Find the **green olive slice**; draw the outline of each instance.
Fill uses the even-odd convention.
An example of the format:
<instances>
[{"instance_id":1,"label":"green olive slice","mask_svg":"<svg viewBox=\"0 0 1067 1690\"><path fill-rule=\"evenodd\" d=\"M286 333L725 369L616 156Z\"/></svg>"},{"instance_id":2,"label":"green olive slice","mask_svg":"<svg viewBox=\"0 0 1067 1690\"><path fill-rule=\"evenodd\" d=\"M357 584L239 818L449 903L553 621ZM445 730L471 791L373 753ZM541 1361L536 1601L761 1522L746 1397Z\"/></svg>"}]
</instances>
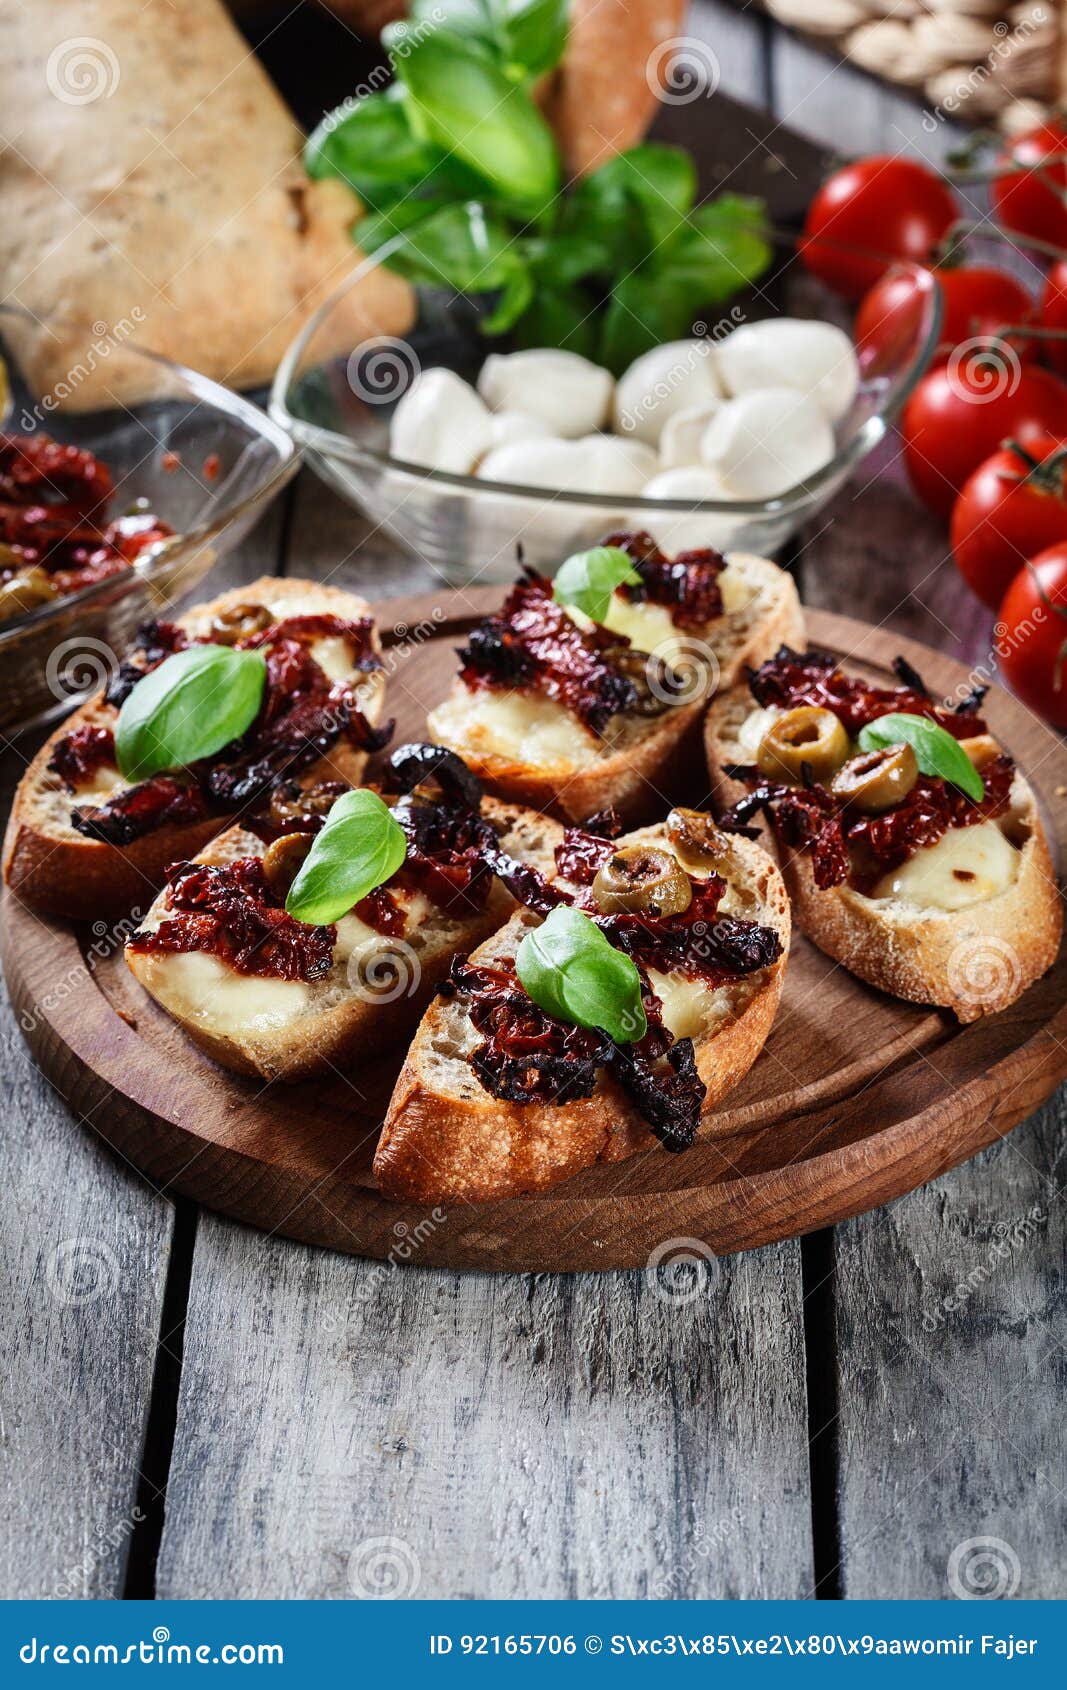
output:
<instances>
[{"instance_id":1,"label":"green olive slice","mask_svg":"<svg viewBox=\"0 0 1067 1690\"><path fill-rule=\"evenodd\" d=\"M846 729L832 711L813 706L802 706L787 711L773 722L761 740L757 755L757 764L760 772L772 779L800 785L804 780L803 767L807 764L814 782L825 784L849 756L850 744Z\"/></svg>"},{"instance_id":2,"label":"green olive slice","mask_svg":"<svg viewBox=\"0 0 1067 1690\"><path fill-rule=\"evenodd\" d=\"M655 916L672 916L683 912L692 901L692 887L687 875L679 862L670 852L646 845L629 845L615 852L602 866L593 883L593 895L600 910L606 914L640 913Z\"/></svg>"},{"instance_id":3,"label":"green olive slice","mask_svg":"<svg viewBox=\"0 0 1067 1690\"><path fill-rule=\"evenodd\" d=\"M848 760L834 775L831 788L834 795L853 808L867 814L877 814L894 807L914 788L918 777L918 766L914 750L909 744L903 743L857 754Z\"/></svg>"},{"instance_id":4,"label":"green olive slice","mask_svg":"<svg viewBox=\"0 0 1067 1690\"><path fill-rule=\"evenodd\" d=\"M271 843L265 852L262 861L263 874L275 895L282 899L287 895L310 850L312 839L308 833L293 833L279 838Z\"/></svg>"},{"instance_id":5,"label":"green olive slice","mask_svg":"<svg viewBox=\"0 0 1067 1690\"><path fill-rule=\"evenodd\" d=\"M729 840L707 812L679 807L670 810L665 826L667 838L679 862L689 872L706 873L712 871L728 857L731 849Z\"/></svg>"},{"instance_id":6,"label":"green olive slice","mask_svg":"<svg viewBox=\"0 0 1067 1690\"><path fill-rule=\"evenodd\" d=\"M0 585L0 620L7 619L50 602L58 596L56 586L45 570L35 564L24 569Z\"/></svg>"},{"instance_id":7,"label":"green olive slice","mask_svg":"<svg viewBox=\"0 0 1067 1690\"><path fill-rule=\"evenodd\" d=\"M217 613L213 618L210 627L210 637L213 643L232 645L263 631L272 624L274 619L267 607L257 603L239 603Z\"/></svg>"}]
</instances>

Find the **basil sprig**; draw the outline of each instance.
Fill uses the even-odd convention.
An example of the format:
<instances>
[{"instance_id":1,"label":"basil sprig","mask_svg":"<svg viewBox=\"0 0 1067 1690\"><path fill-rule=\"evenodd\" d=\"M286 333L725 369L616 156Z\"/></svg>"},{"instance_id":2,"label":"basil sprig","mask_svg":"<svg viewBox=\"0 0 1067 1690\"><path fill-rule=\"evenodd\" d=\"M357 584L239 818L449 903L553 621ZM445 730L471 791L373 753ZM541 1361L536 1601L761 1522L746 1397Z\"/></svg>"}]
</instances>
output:
<instances>
[{"instance_id":1,"label":"basil sprig","mask_svg":"<svg viewBox=\"0 0 1067 1690\"><path fill-rule=\"evenodd\" d=\"M596 622L602 623L607 615L614 591L621 584L639 585L641 579L627 553L619 547L599 546L572 555L563 562L555 578L552 596L558 604L575 607Z\"/></svg>"},{"instance_id":2,"label":"basil sprig","mask_svg":"<svg viewBox=\"0 0 1067 1690\"><path fill-rule=\"evenodd\" d=\"M142 781L164 771L184 767L214 754L246 731L259 712L266 680L266 665L263 653L204 643L172 654L134 686L121 708L115 732L116 763L124 779Z\"/></svg>"},{"instance_id":3,"label":"basil sprig","mask_svg":"<svg viewBox=\"0 0 1067 1690\"><path fill-rule=\"evenodd\" d=\"M580 911L561 904L553 909L543 924L525 935L516 955L516 972L521 985L533 1001L548 1014L584 1028L605 1031L618 1045L639 1041L648 1029L638 971L632 959L612 946L592 920Z\"/></svg>"},{"instance_id":4,"label":"basil sprig","mask_svg":"<svg viewBox=\"0 0 1067 1690\"><path fill-rule=\"evenodd\" d=\"M858 745L863 752L903 743L912 746L920 772L946 780L975 802L980 802L984 794L984 784L981 776L956 738L936 722L910 713L894 713L879 718L863 727L858 735Z\"/></svg>"},{"instance_id":5,"label":"basil sprig","mask_svg":"<svg viewBox=\"0 0 1067 1690\"><path fill-rule=\"evenodd\" d=\"M288 914L308 924L326 926L336 922L367 895L392 877L405 860L407 838L381 797L367 789L357 789L337 798L289 890L285 907Z\"/></svg>"}]
</instances>

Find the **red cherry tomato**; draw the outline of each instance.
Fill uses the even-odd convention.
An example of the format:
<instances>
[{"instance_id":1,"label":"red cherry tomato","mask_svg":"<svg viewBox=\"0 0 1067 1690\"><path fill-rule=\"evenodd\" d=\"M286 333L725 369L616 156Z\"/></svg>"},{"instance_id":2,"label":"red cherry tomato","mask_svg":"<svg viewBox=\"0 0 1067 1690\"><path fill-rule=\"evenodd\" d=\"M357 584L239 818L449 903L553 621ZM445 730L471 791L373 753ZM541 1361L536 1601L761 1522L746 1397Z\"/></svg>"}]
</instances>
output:
<instances>
[{"instance_id":1,"label":"red cherry tomato","mask_svg":"<svg viewBox=\"0 0 1067 1690\"><path fill-rule=\"evenodd\" d=\"M1051 119L1015 138L997 161L997 169L1003 172L994 183L992 197L1000 222L1006 227L1020 234L1048 241L1057 246L1067 246L1067 128L1059 119ZM1042 166L1038 169L1019 171L1019 166Z\"/></svg>"},{"instance_id":2,"label":"red cherry tomato","mask_svg":"<svg viewBox=\"0 0 1067 1690\"><path fill-rule=\"evenodd\" d=\"M798 245L805 266L829 286L849 298L858 298L897 260L928 261L938 243L959 216L956 202L947 184L931 170L910 159L878 155L846 166L828 178L812 200Z\"/></svg>"},{"instance_id":3,"label":"red cherry tomato","mask_svg":"<svg viewBox=\"0 0 1067 1690\"><path fill-rule=\"evenodd\" d=\"M989 266L977 265L927 270L918 267L887 272L865 296L858 309L853 333L864 367L876 372L900 363L917 341L926 311L928 291L935 285L941 290L942 322L936 360L943 361L957 345L978 337L991 337L1006 327L1031 323L1035 305L1025 287L1008 272ZM1037 341L1028 337L1006 337L1023 360L1037 357Z\"/></svg>"},{"instance_id":4,"label":"red cherry tomato","mask_svg":"<svg viewBox=\"0 0 1067 1690\"><path fill-rule=\"evenodd\" d=\"M1025 446L1039 445L1045 436L1067 437L1067 384L1035 365L1020 366L1009 349L1006 356L969 354L925 374L905 406L901 425L908 473L915 491L930 510L947 517L966 478L1007 438L1015 439Z\"/></svg>"},{"instance_id":5,"label":"red cherry tomato","mask_svg":"<svg viewBox=\"0 0 1067 1690\"><path fill-rule=\"evenodd\" d=\"M1067 446L1048 438L1034 451L1012 444L988 457L967 480L954 506L951 523L951 541L957 568L980 599L995 610L1024 561L1057 542L1067 542Z\"/></svg>"},{"instance_id":6,"label":"red cherry tomato","mask_svg":"<svg viewBox=\"0 0 1067 1690\"><path fill-rule=\"evenodd\" d=\"M1040 323L1042 328L1067 335L1067 260L1058 260L1052 266L1049 272L1040 308ZM1039 341L1043 357L1050 367L1062 374L1067 375L1067 338L1061 339L1050 338Z\"/></svg>"},{"instance_id":7,"label":"red cherry tomato","mask_svg":"<svg viewBox=\"0 0 1067 1690\"><path fill-rule=\"evenodd\" d=\"M1001 671L1014 692L1029 707L1056 727L1067 728L1067 545L1059 543L1038 554L1019 570L1003 599L996 628L996 652Z\"/></svg>"}]
</instances>

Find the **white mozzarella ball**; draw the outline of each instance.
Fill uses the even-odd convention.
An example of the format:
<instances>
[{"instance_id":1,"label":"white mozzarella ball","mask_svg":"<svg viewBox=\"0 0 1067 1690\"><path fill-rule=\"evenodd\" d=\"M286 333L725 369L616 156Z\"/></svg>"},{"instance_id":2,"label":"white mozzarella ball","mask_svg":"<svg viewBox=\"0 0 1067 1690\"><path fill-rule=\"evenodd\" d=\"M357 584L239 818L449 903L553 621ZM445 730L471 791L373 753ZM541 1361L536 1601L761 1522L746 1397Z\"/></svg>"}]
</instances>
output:
<instances>
[{"instance_id":1,"label":"white mozzarella ball","mask_svg":"<svg viewBox=\"0 0 1067 1690\"><path fill-rule=\"evenodd\" d=\"M647 482L656 474L658 467L656 455L652 448L640 441L595 433L573 443L581 451L588 469L585 491L606 495L619 493L634 494L642 492Z\"/></svg>"},{"instance_id":2,"label":"white mozzarella ball","mask_svg":"<svg viewBox=\"0 0 1067 1690\"><path fill-rule=\"evenodd\" d=\"M610 372L573 353L555 349L534 349L507 354L493 354L486 359L478 379L478 393L492 412L517 410L539 417L556 436L575 439L603 426L610 414L614 385Z\"/></svg>"},{"instance_id":3,"label":"white mozzarella ball","mask_svg":"<svg viewBox=\"0 0 1067 1690\"><path fill-rule=\"evenodd\" d=\"M514 410L491 413L491 430L490 449L517 441L552 437L553 431L543 419L527 412Z\"/></svg>"},{"instance_id":4,"label":"white mozzarella ball","mask_svg":"<svg viewBox=\"0 0 1067 1690\"><path fill-rule=\"evenodd\" d=\"M700 446L705 429L722 403L717 399L677 412L668 418L659 439L659 463L662 471L700 464Z\"/></svg>"},{"instance_id":5,"label":"white mozzarella ball","mask_svg":"<svg viewBox=\"0 0 1067 1690\"><path fill-rule=\"evenodd\" d=\"M834 325L826 322L784 318L741 326L718 345L718 362L724 385L733 397L765 387L792 387L816 400L831 421L838 421L852 405L858 388L859 366L850 336Z\"/></svg>"},{"instance_id":6,"label":"white mozzarella ball","mask_svg":"<svg viewBox=\"0 0 1067 1690\"><path fill-rule=\"evenodd\" d=\"M746 499L774 498L808 478L832 459L835 449L833 430L817 402L789 387L776 387L749 393L725 403L707 426L700 446L704 463L718 472L732 497Z\"/></svg>"},{"instance_id":7,"label":"white mozzarella ball","mask_svg":"<svg viewBox=\"0 0 1067 1690\"><path fill-rule=\"evenodd\" d=\"M491 415L473 389L456 374L442 367L423 371L400 400L392 416L390 430L390 453L399 460L463 475L472 471L479 458L488 450L491 439Z\"/></svg>"},{"instance_id":8,"label":"white mozzarella ball","mask_svg":"<svg viewBox=\"0 0 1067 1690\"><path fill-rule=\"evenodd\" d=\"M743 525L744 518L708 513L665 512L661 517L643 510L631 514L634 526L648 531L669 556L682 551L706 548L725 550ZM663 470L646 484L641 497L649 499L729 502L734 497L715 471L705 466L690 465Z\"/></svg>"},{"instance_id":9,"label":"white mozzarella ball","mask_svg":"<svg viewBox=\"0 0 1067 1690\"><path fill-rule=\"evenodd\" d=\"M716 367L716 353L709 340L694 339L664 343L638 358L621 377L616 387L613 420L616 433L635 437L656 447L668 419L679 412L717 399L722 391Z\"/></svg>"}]
</instances>

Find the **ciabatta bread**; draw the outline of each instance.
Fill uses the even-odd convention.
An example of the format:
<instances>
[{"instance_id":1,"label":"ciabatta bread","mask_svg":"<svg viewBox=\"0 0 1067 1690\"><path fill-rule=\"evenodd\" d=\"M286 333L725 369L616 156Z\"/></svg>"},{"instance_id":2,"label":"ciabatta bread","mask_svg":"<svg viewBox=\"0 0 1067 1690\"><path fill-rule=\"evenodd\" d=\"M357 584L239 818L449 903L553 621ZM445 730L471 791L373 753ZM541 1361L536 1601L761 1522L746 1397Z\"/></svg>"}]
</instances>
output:
<instances>
[{"instance_id":1,"label":"ciabatta bread","mask_svg":"<svg viewBox=\"0 0 1067 1690\"><path fill-rule=\"evenodd\" d=\"M485 1091L468 1058L480 1041L461 996L432 1002L415 1036L390 1102L374 1166L384 1196L422 1203L501 1198L547 1188L594 1164L617 1162L658 1142L627 1093L603 1070L592 1096L564 1105L506 1102ZM676 1037L693 1036L697 1069L707 1089L702 1115L704 1130L715 1133L715 1107L744 1077L765 1043L780 999L790 936L790 912L785 888L773 861L754 843L739 837L730 846L729 890L721 909L777 930L783 951L775 963L714 989L670 976L680 989L673 1002L660 977L651 981L663 1000L665 1022ZM522 938L539 918L523 910L471 956L472 965L512 964ZM666 846L663 827L650 827L617 842Z\"/></svg>"},{"instance_id":2,"label":"ciabatta bread","mask_svg":"<svg viewBox=\"0 0 1067 1690\"><path fill-rule=\"evenodd\" d=\"M903 895L873 898L845 885L823 889L816 886L810 853L777 845L772 827L764 821L761 834L778 855L798 928L823 951L862 979L897 998L950 1009L962 1023L1006 1008L1051 966L1058 952L1062 933L1062 897L1032 789L1022 773L1016 770L1005 815L970 827L950 829L938 843L910 857ZM712 702L705 726L706 755L714 800L719 812L740 800L747 788L726 771L754 763L758 744L757 704L742 685ZM991 895L958 910L939 908L930 900L941 895L938 877L973 873L969 855L990 875ZM987 735L960 742L979 768L1001 748ZM985 830L998 830L1015 854L1013 858Z\"/></svg>"},{"instance_id":3,"label":"ciabatta bread","mask_svg":"<svg viewBox=\"0 0 1067 1690\"><path fill-rule=\"evenodd\" d=\"M793 579L770 561L745 554L732 554L723 578L726 613L698 630L677 632L677 663L684 678L683 701L652 717L626 713L612 718L600 738L560 704L533 691L471 690L458 679L448 699L427 716L430 738L457 751L491 791L504 798L539 808L570 822L582 822L610 805L627 825L663 812L682 775L699 756L699 726L709 694L717 687L730 687L749 665L758 665L784 642L802 639L802 615ZM641 607L623 629L641 651ZM659 621L654 633L660 638L670 623L661 607L651 606Z\"/></svg>"},{"instance_id":4,"label":"ciabatta bread","mask_svg":"<svg viewBox=\"0 0 1067 1690\"><path fill-rule=\"evenodd\" d=\"M495 880L484 910L453 917L417 893L394 892L406 913L404 934L389 937L365 926L351 913L339 923L331 973L313 982L276 979L240 972L210 952L158 953L127 946L125 960L138 981L189 1037L220 1065L238 1073L294 1081L359 1061L397 1042L414 1026L454 956L478 944L498 927L516 906L500 882ZM552 871L554 849L562 834L558 825L534 813L486 799L481 812L493 825L506 852L548 874ZM262 858L265 847L256 835L235 826L213 841L195 860L216 865L249 857ZM141 932L153 932L170 912L166 887L147 912Z\"/></svg>"},{"instance_id":5,"label":"ciabatta bread","mask_svg":"<svg viewBox=\"0 0 1067 1690\"><path fill-rule=\"evenodd\" d=\"M79 805L101 804L129 787L111 761L95 772L88 786L71 791L50 765L59 743L82 725L114 729L119 714L100 694L73 713L40 748L19 785L4 842L4 875L14 895L32 908L77 919L109 918L135 907L147 909L171 861L191 857L233 821L232 814L213 814L181 826L165 825L121 847L85 836L72 826L71 811ZM363 598L310 581L264 577L196 607L176 621L191 637L207 635L214 617L239 605L262 604L275 618L328 613L353 621L371 616ZM299 772L301 785L330 779L359 784L367 756L341 735L327 754ZM357 677L362 712L371 724L380 718L384 696L384 675L378 672ZM334 680L344 673L344 654L329 648L320 653ZM381 650L375 631L373 649Z\"/></svg>"}]
</instances>

